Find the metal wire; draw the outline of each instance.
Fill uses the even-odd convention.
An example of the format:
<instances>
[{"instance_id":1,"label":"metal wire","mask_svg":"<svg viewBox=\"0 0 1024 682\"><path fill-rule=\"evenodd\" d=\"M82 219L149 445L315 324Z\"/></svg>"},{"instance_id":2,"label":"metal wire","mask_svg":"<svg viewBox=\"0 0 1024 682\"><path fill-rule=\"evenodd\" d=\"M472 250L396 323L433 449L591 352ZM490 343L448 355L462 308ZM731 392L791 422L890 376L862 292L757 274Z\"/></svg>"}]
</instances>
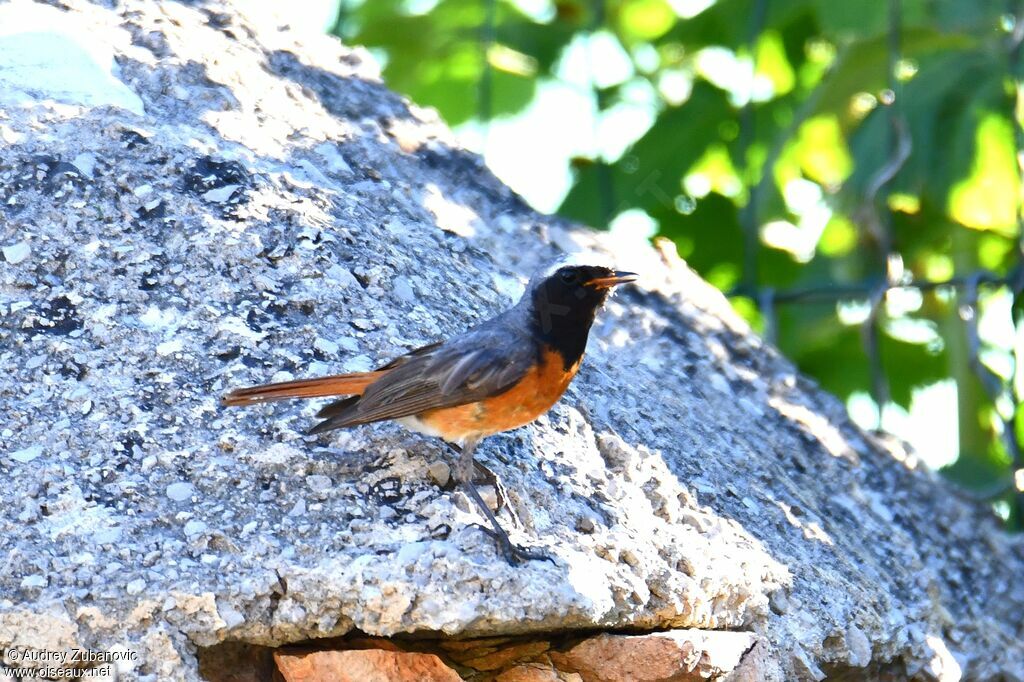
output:
<instances>
[{"instance_id":1,"label":"metal wire","mask_svg":"<svg viewBox=\"0 0 1024 682\"><path fill-rule=\"evenodd\" d=\"M757 196L753 192L740 217L745 239L743 275L732 295L752 297L765 319L765 337L772 342L776 334L778 305L863 299L869 304L869 313L861 328L863 346L870 370L870 393L879 410L879 422L891 395L881 356L880 339L886 296L892 289L915 289L924 293L945 289L956 291L967 338L968 362L1001 420L1001 438L1015 474L987 493L987 500L1005 495L1024 475L1024 459L1016 428L1016 418L1022 399L1014 385L1013 375L1022 364L1020 343L1014 350L1015 371L1007 381L990 370L982 360L983 346L979 330L978 298L981 287L1007 288L1013 297L1014 326L1024 322L1024 192L1019 197L1017 263L1005 277L982 269L943 280L907 279L892 240L887 190L912 153L911 135L902 112L899 73L901 58L901 0L888 0L889 20L887 47L887 113L889 121L889 158L868 180L858 222L880 256L882 274L855 284L828 283L809 287L780 290L759 286L757 272L757 251L760 242L757 232ZM1024 130L1020 116L1024 109L1024 89L1021 85L1021 54L1024 41L1024 0L1010 0L1014 24L1008 47L1008 72L1017 87L1016 150L1021 174L1024 178ZM750 103L740 112L740 149L747 149L753 136L754 113ZM1014 496L1018 523L1024 521L1024 491L1018 489ZM751 24L755 27L764 8L759 1ZM753 30L749 42L753 46L761 29ZM772 157L760 181L770 176Z\"/></svg>"},{"instance_id":2,"label":"metal wire","mask_svg":"<svg viewBox=\"0 0 1024 682\"><path fill-rule=\"evenodd\" d=\"M1006 288L1013 297L1014 326L1024 325L1024 191L1019 199L1017 263L1005 276L981 269L940 280L910 278L903 270L901 255L894 247L888 198L893 184L912 153L912 139L903 111L899 70L902 58L902 0L888 0L888 17L885 106L876 113L888 117L888 158L868 179L856 219L867 242L872 244L879 260L875 276L853 284L828 283L780 290L761 284L758 261L761 246L758 215L774 165L783 147L779 141L770 149L759 174L755 176L750 153L757 136L756 107L751 91L739 114L739 131L736 149L738 165L746 169L749 197L740 214L744 245L740 282L730 295L752 297L764 318L764 337L772 343L777 335L779 306L798 304L860 300L869 304L869 313L861 328L862 344L870 368L869 389L879 411L879 427L883 410L892 398L880 350L887 294L894 289L914 289L923 293L947 290L957 295L958 311L965 327L969 365L995 407L1002 424L1000 437L1014 469L1024 478L1024 458L1015 425L1021 399L1012 376L1006 381L984 365L978 311L981 289ZM1015 20L1006 45L1008 75L1017 87L1016 150L1021 173L1024 177L1024 129L1019 115L1024 111L1024 89L1021 85L1022 55L1024 40L1024 0L1008 0L1008 14ZM486 126L492 117L493 74L488 55L496 35L496 0L482 0L485 11L479 34L483 67L478 87L478 118ZM599 154L595 161L601 213L606 224L613 216L616 188L611 170ZM746 41L752 63L751 80L756 76L756 52L769 10L769 0L754 0ZM591 89L599 116L608 108L608 93L598 88L588 49L587 55ZM590 37L605 25L605 8L602 0L591 0ZM814 97L803 103L784 139L789 139L814 104ZM1017 522L1024 522L1024 490L1015 494ZM1024 348L1014 347L1014 373L1024 370ZM991 491L990 497L1005 496L1015 483L1012 478ZM339 8L336 30L340 31L345 15L343 2Z\"/></svg>"},{"instance_id":3,"label":"metal wire","mask_svg":"<svg viewBox=\"0 0 1024 682\"><path fill-rule=\"evenodd\" d=\"M1015 155L1018 161L1018 177L1024 179L1024 127L1021 117L1024 112L1024 87L1022 83L1021 62L1022 44L1024 40L1024 0L1010 0L1009 7L1014 23L1007 47L1007 68L1009 77L1014 85L1016 107L1013 118L1014 126ZM1018 523L1024 524L1024 487L1020 484L1024 475L1024 456L1021 451L1016 428L1017 416L1021 403L1020 386L1015 380L1016 375L1022 371L1024 361L1021 345L1016 343L1013 350L1014 367L1009 380L1007 390L1013 409L1003 420L1004 437L1013 440L1013 449L1006 448L1011 455L1014 474L1014 482L1017 488L1016 502ZM1018 239L1017 244L1015 277L1008 284L1012 295L1011 312L1015 329L1024 323L1024 255L1024 191L1018 188L1017 220Z\"/></svg>"},{"instance_id":4,"label":"metal wire","mask_svg":"<svg viewBox=\"0 0 1024 682\"><path fill-rule=\"evenodd\" d=\"M739 114L738 154L740 163L746 166L750 161L750 149L756 134L756 121L753 94L757 68L756 56L758 40L763 30L768 8L768 0L755 0L754 10L750 18L749 30L747 42L751 63L749 90L747 99ZM758 266L759 238L756 210L759 203L756 198L760 183L750 181L750 185L748 201L741 211L740 222L744 237L743 266L743 285L755 289L759 282Z\"/></svg>"},{"instance_id":5,"label":"metal wire","mask_svg":"<svg viewBox=\"0 0 1024 682\"><path fill-rule=\"evenodd\" d=\"M481 74L478 86L477 115L483 126L486 134L490 122L492 118L492 108L493 72L490 62L490 51L494 44L496 32L496 0L483 0L485 11L484 20L480 30L480 42Z\"/></svg>"}]
</instances>

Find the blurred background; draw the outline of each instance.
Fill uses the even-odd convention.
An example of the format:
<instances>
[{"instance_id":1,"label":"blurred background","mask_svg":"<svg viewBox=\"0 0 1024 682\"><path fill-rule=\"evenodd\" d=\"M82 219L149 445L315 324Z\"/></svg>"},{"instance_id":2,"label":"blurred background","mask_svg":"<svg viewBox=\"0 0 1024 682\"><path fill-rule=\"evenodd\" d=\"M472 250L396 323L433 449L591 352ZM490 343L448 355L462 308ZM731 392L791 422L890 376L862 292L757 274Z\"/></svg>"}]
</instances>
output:
<instances>
[{"instance_id":1,"label":"blurred background","mask_svg":"<svg viewBox=\"0 0 1024 682\"><path fill-rule=\"evenodd\" d=\"M916 446L919 456L992 507L1014 529L1024 525L1024 472L1021 457L1024 321L1021 212L1021 42L1024 37L1024 0L323 0L309 5L308 18L349 44L366 46L379 59L388 86L438 111L470 148L483 154L493 171L537 209L605 228L672 240L688 263L727 295L737 311L822 386L841 397L860 426L883 429Z\"/></svg>"}]
</instances>

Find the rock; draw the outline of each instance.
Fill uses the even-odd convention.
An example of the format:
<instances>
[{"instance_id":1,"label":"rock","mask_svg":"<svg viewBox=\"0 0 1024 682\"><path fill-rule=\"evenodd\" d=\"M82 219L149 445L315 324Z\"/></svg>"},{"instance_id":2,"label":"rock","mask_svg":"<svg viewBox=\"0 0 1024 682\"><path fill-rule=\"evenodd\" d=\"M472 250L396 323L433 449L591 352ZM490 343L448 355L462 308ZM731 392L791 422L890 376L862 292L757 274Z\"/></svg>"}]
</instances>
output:
<instances>
[{"instance_id":1,"label":"rock","mask_svg":"<svg viewBox=\"0 0 1024 682\"><path fill-rule=\"evenodd\" d=\"M158 344L155 348L157 355L165 356L180 352L184 349L183 342L179 339L174 339Z\"/></svg>"},{"instance_id":2,"label":"rock","mask_svg":"<svg viewBox=\"0 0 1024 682\"><path fill-rule=\"evenodd\" d=\"M229 184L218 188L209 190L202 195L203 199L210 202L219 203L228 201L240 187L240 185Z\"/></svg>"},{"instance_id":3,"label":"rock","mask_svg":"<svg viewBox=\"0 0 1024 682\"><path fill-rule=\"evenodd\" d=\"M314 342L314 348L329 356L337 355L339 348L338 344L327 339L317 338Z\"/></svg>"},{"instance_id":4,"label":"rock","mask_svg":"<svg viewBox=\"0 0 1024 682\"><path fill-rule=\"evenodd\" d=\"M484 671L498 670L506 667L511 663L523 659L531 658L547 651L550 645L545 641L537 641L502 647L496 651L473 657L459 659L461 664L474 669Z\"/></svg>"},{"instance_id":5,"label":"rock","mask_svg":"<svg viewBox=\"0 0 1024 682\"><path fill-rule=\"evenodd\" d=\"M144 114L142 100L114 74L114 56L108 42L113 34L109 31L82 33L77 19L54 9L26 2L16 2L0 8L0 25L6 28L0 38L0 63L3 67L4 87L0 88L0 101L17 104L32 102L41 97L90 107L108 105L124 108L140 115Z\"/></svg>"},{"instance_id":6,"label":"rock","mask_svg":"<svg viewBox=\"0 0 1024 682\"><path fill-rule=\"evenodd\" d=\"M855 625L850 625L847 629L845 636L845 644L849 651L848 661L851 667L867 667L871 661L871 643L863 632Z\"/></svg>"},{"instance_id":7,"label":"rock","mask_svg":"<svg viewBox=\"0 0 1024 682\"><path fill-rule=\"evenodd\" d=\"M316 474L308 477L307 476L306 483L310 490L314 492L323 492L328 490L333 486L330 478L321 474Z\"/></svg>"},{"instance_id":8,"label":"rock","mask_svg":"<svg viewBox=\"0 0 1024 682\"><path fill-rule=\"evenodd\" d=\"M31 575L22 579L21 586L23 589L40 588L45 587L47 583L45 576L39 575Z\"/></svg>"},{"instance_id":9,"label":"rock","mask_svg":"<svg viewBox=\"0 0 1024 682\"><path fill-rule=\"evenodd\" d=\"M307 509L306 503L304 499L299 499L291 509L288 513L288 516L295 517L302 516L306 513Z\"/></svg>"},{"instance_id":10,"label":"rock","mask_svg":"<svg viewBox=\"0 0 1024 682\"><path fill-rule=\"evenodd\" d=\"M394 295L404 302L411 303L415 303L415 293L408 278L404 277L396 277L393 283Z\"/></svg>"},{"instance_id":11,"label":"rock","mask_svg":"<svg viewBox=\"0 0 1024 682\"><path fill-rule=\"evenodd\" d=\"M52 664L57 668L72 668L74 665L64 665L65 661L53 661L52 657L66 651L82 647L77 625L71 620L65 610L55 605L40 608L34 613L12 611L8 609L0 612L0 649L3 653L0 657L0 663L30 668L47 667Z\"/></svg>"},{"instance_id":12,"label":"rock","mask_svg":"<svg viewBox=\"0 0 1024 682\"><path fill-rule=\"evenodd\" d=\"M427 471L432 481L440 487L445 487L449 482L451 478L451 471L450 467L447 463L440 461L436 461L427 466Z\"/></svg>"},{"instance_id":13,"label":"rock","mask_svg":"<svg viewBox=\"0 0 1024 682\"><path fill-rule=\"evenodd\" d=\"M342 175L349 175L353 173L352 169L338 150L337 146L325 141L316 147L316 152L327 162L329 171Z\"/></svg>"},{"instance_id":14,"label":"rock","mask_svg":"<svg viewBox=\"0 0 1024 682\"><path fill-rule=\"evenodd\" d=\"M92 178L97 162L95 155L88 153L80 153L75 156L71 162L86 178Z\"/></svg>"},{"instance_id":15,"label":"rock","mask_svg":"<svg viewBox=\"0 0 1024 682\"><path fill-rule=\"evenodd\" d=\"M266 680L272 680L277 672L277 667L273 659L273 649L240 643L227 643L214 649L200 651L198 671L204 682L262 682Z\"/></svg>"},{"instance_id":16,"label":"rock","mask_svg":"<svg viewBox=\"0 0 1024 682\"><path fill-rule=\"evenodd\" d=\"M4 246L1 250L5 260L10 264L14 265L18 264L27 259L31 252L30 245L26 242L18 242L8 246Z\"/></svg>"},{"instance_id":17,"label":"rock","mask_svg":"<svg viewBox=\"0 0 1024 682\"><path fill-rule=\"evenodd\" d=\"M166 493L167 497L176 502L188 500L195 492L195 488L192 484L185 482L178 482L170 484L166 488Z\"/></svg>"},{"instance_id":18,"label":"rock","mask_svg":"<svg viewBox=\"0 0 1024 682\"><path fill-rule=\"evenodd\" d=\"M367 649L366 650L322 651L305 654L295 654L279 651L274 654L275 661L285 682L460 682L461 678L455 671L448 667L435 655Z\"/></svg>"},{"instance_id":19,"label":"rock","mask_svg":"<svg viewBox=\"0 0 1024 682\"><path fill-rule=\"evenodd\" d=\"M16 451L9 454L9 456L16 461L23 463L27 463L32 461L39 457L43 452L43 447L40 445L34 445Z\"/></svg>"},{"instance_id":20,"label":"rock","mask_svg":"<svg viewBox=\"0 0 1024 682\"><path fill-rule=\"evenodd\" d=\"M537 664L529 664L519 665L509 669L501 673L495 677L495 682L561 682L566 679L565 676L560 676L558 672L549 664L535 663Z\"/></svg>"},{"instance_id":21,"label":"rock","mask_svg":"<svg viewBox=\"0 0 1024 682\"><path fill-rule=\"evenodd\" d=\"M602 634L585 640L565 652L552 652L549 657L559 670L578 673L586 680L596 682L634 682L669 680L676 682L699 681L718 678L739 668L745 655L758 641L750 633L689 630L677 630L669 632L635 636Z\"/></svg>"},{"instance_id":22,"label":"rock","mask_svg":"<svg viewBox=\"0 0 1024 682\"><path fill-rule=\"evenodd\" d=\"M811 680L814 682L820 682L826 678L825 672L811 659L803 648L799 646L793 649L791 653L792 657L787 666L792 671L797 680Z\"/></svg>"},{"instance_id":23,"label":"rock","mask_svg":"<svg viewBox=\"0 0 1024 682\"><path fill-rule=\"evenodd\" d=\"M930 677L938 682L959 682L963 677L963 671L961 666L942 639L931 634L926 639L926 647L932 651L934 655L930 659L925 668Z\"/></svg>"},{"instance_id":24,"label":"rock","mask_svg":"<svg viewBox=\"0 0 1024 682\"><path fill-rule=\"evenodd\" d=\"M183 530L184 534L189 537L197 536L206 532L208 528L207 524L205 522L196 520L191 520L185 523Z\"/></svg>"},{"instance_id":25,"label":"rock","mask_svg":"<svg viewBox=\"0 0 1024 682\"><path fill-rule=\"evenodd\" d=\"M496 487L488 485L479 485L477 488L479 494L484 503L493 511L498 511L499 501Z\"/></svg>"},{"instance_id":26,"label":"rock","mask_svg":"<svg viewBox=\"0 0 1024 682\"><path fill-rule=\"evenodd\" d=\"M0 261L0 467L6 467L0 530L8 562L0 562L0 647L64 648L64 640L99 651L122 645L138 653L136 677L198 681L199 662L226 644L268 648L348 636L510 637L561 641L600 631L688 630L688 644L701 652L717 631L758 642L738 665L757 655L766 681L932 670L973 680L1024 677L1024 548L1000 530L987 505L971 503L888 441L855 428L839 401L823 393L753 334L720 294L693 274L668 246L628 242L531 211L431 114L387 91L366 51L289 30L289 8L268 3L61 0L60 8L22 2L0 5L0 98L17 104L0 107L0 248L28 242L31 252L18 265ZM477 524L482 518L430 475L430 462L452 461L445 445L389 423L306 437L319 401L224 410L217 398L232 387L313 373L367 370L414 348L455 334L505 307L525 277L556 257L583 250L619 255L618 266L641 273L640 282L617 293L597 318L582 370L563 400L537 423L484 441L477 454L509 494L498 515L515 541L555 555L510 568Z\"/></svg>"}]
</instances>

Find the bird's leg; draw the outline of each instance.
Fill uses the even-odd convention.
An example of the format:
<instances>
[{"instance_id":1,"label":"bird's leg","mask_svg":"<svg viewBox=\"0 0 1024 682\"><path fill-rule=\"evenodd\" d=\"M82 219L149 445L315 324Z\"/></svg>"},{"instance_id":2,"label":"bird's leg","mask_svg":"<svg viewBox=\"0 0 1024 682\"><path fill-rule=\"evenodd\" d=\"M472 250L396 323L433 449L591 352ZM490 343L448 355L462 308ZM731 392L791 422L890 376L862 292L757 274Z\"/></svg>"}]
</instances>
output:
<instances>
[{"instance_id":1,"label":"bird's leg","mask_svg":"<svg viewBox=\"0 0 1024 682\"><path fill-rule=\"evenodd\" d=\"M462 446L448 442L447 444L458 456L453 472L455 479L460 482L467 481L472 481L475 468L477 465L474 459L474 453L479 440L466 440Z\"/></svg>"},{"instance_id":2,"label":"bird's leg","mask_svg":"<svg viewBox=\"0 0 1024 682\"><path fill-rule=\"evenodd\" d=\"M473 480L478 480L482 478L495 488L497 499L498 511L504 508L508 509L514 520L517 524L521 523L511 504L510 498L508 496L507 490L497 475L485 465L474 459L472 463L475 470L473 476ZM445 441L446 445L461 458L464 449L457 444ZM456 472L456 477L461 480Z\"/></svg>"},{"instance_id":3,"label":"bird's leg","mask_svg":"<svg viewBox=\"0 0 1024 682\"><path fill-rule=\"evenodd\" d=\"M506 489L496 473L478 461L474 461L474 465L477 481L481 478L494 487L497 499L497 511L499 512L503 509L508 509L514 520L518 524L519 520L513 509Z\"/></svg>"},{"instance_id":4,"label":"bird's leg","mask_svg":"<svg viewBox=\"0 0 1024 682\"><path fill-rule=\"evenodd\" d=\"M495 488L497 500L497 510L506 509L512 518L514 525L521 527L523 524L514 507L511 502L506 488L499 477L491 470L480 462L474 462L476 470Z\"/></svg>"},{"instance_id":5,"label":"bird's leg","mask_svg":"<svg viewBox=\"0 0 1024 682\"><path fill-rule=\"evenodd\" d=\"M555 563L551 557L543 553L526 549L513 544L508 535L501 527L493 513L478 493L472 481L474 465L473 455L479 440L467 440L460 451L460 456L455 468L455 476L467 494L475 503L490 523L492 529L481 527L483 531L492 537L498 544L506 561L511 565L517 565L522 560L546 560Z\"/></svg>"}]
</instances>

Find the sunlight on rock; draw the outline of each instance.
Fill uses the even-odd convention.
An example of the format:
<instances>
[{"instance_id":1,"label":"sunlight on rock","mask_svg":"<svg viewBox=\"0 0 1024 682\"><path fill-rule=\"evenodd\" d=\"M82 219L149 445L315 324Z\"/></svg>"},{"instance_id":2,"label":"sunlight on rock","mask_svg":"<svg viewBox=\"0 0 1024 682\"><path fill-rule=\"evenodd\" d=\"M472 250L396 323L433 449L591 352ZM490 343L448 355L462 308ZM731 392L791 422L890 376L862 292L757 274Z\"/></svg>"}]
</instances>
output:
<instances>
[{"instance_id":1,"label":"sunlight on rock","mask_svg":"<svg viewBox=\"0 0 1024 682\"><path fill-rule=\"evenodd\" d=\"M586 554L578 552L573 552L565 557L569 565L566 581L576 595L576 599L584 601L587 605L587 610L596 613L608 612L614 605L614 599L610 584L610 577L605 569L610 563L592 554Z\"/></svg>"},{"instance_id":2,"label":"sunlight on rock","mask_svg":"<svg viewBox=\"0 0 1024 682\"><path fill-rule=\"evenodd\" d=\"M472 210L447 198L435 184L429 184L424 187L423 204L433 215L438 226L442 229L464 237L473 237L476 233L476 225L480 217Z\"/></svg>"},{"instance_id":3,"label":"sunlight on rock","mask_svg":"<svg viewBox=\"0 0 1024 682\"><path fill-rule=\"evenodd\" d=\"M802 519L804 512L801 511L799 517L790 505L779 501L777 505L782 511L789 523L795 527L801 530L805 538L821 542L831 546L835 544L831 537L824 530L818 521L811 519Z\"/></svg>"},{"instance_id":4,"label":"sunlight on rock","mask_svg":"<svg viewBox=\"0 0 1024 682\"><path fill-rule=\"evenodd\" d=\"M849 442L834 424L824 416L802 405L788 402L778 397L771 397L769 401L770 406L776 409L780 414L804 428L808 434L818 441L832 456L845 459L852 462L857 462L857 455L851 448Z\"/></svg>"},{"instance_id":5,"label":"sunlight on rock","mask_svg":"<svg viewBox=\"0 0 1024 682\"><path fill-rule=\"evenodd\" d=\"M943 639L935 635L928 635L925 639L925 645L931 651L933 655L926 668L936 682L959 682L962 678L963 674L961 666L949 649Z\"/></svg>"},{"instance_id":6,"label":"sunlight on rock","mask_svg":"<svg viewBox=\"0 0 1024 682\"><path fill-rule=\"evenodd\" d=\"M0 79L4 84L0 91L0 101L20 103L34 101L39 96L59 101L92 107L108 105L126 109L138 115L145 114L142 100L117 77L117 66L110 44L125 44L130 38L123 30L111 27L100 33L83 31L62 12L39 4L19 1L0 7Z\"/></svg>"}]
</instances>

